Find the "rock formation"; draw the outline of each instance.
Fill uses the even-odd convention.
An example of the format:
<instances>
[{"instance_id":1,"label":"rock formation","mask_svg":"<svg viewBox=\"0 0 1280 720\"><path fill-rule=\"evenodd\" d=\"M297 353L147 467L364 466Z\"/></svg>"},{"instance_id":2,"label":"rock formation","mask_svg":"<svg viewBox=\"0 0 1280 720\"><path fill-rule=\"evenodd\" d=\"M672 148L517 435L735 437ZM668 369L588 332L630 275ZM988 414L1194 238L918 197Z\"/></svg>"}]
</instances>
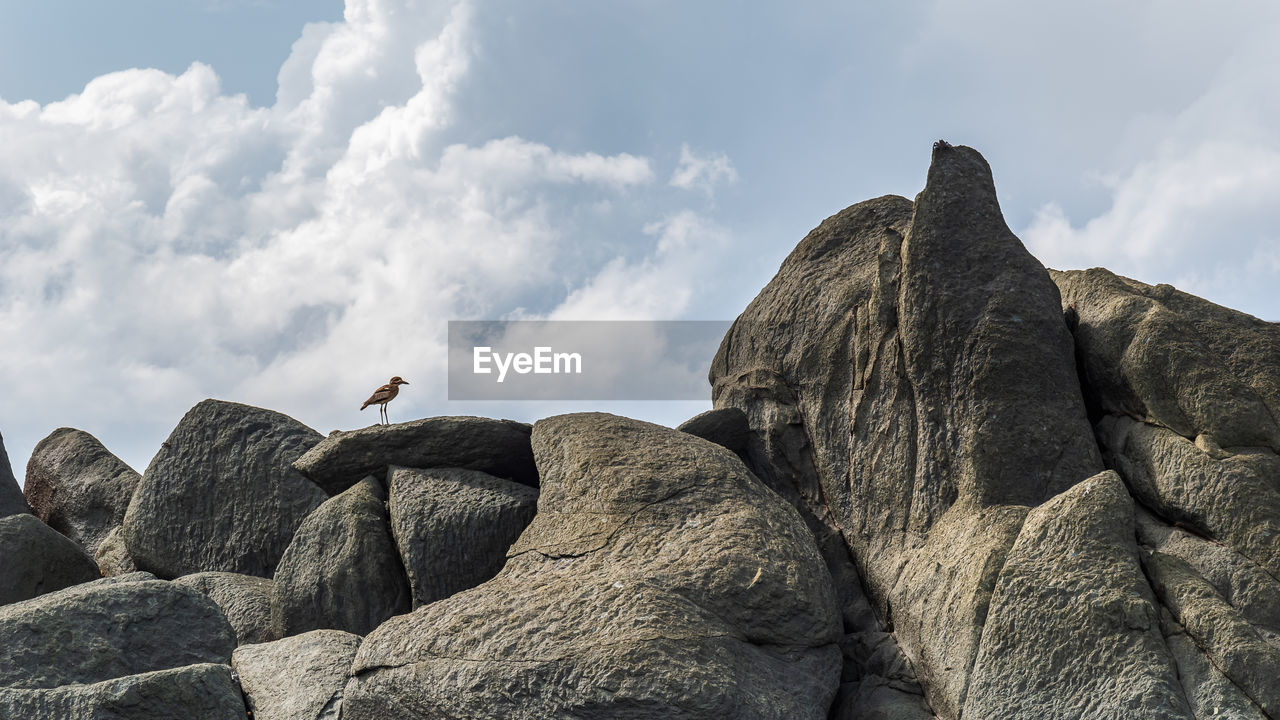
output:
<instances>
[{"instance_id":1,"label":"rock formation","mask_svg":"<svg viewBox=\"0 0 1280 720\"><path fill-rule=\"evenodd\" d=\"M167 578L203 571L223 571L270 578L299 525L325 498L324 493L290 467L291 463L322 439L319 434L291 418L268 410L208 399L190 410L164 443L137 485L124 519L123 533L130 556L138 567Z\"/></svg>"},{"instance_id":2,"label":"rock formation","mask_svg":"<svg viewBox=\"0 0 1280 720\"><path fill-rule=\"evenodd\" d=\"M79 544L91 555L95 554L108 534L123 522L125 511L141 475L108 451L93 435L71 428L60 428L38 443L28 463L23 491L34 514L53 528Z\"/></svg>"},{"instance_id":3,"label":"rock formation","mask_svg":"<svg viewBox=\"0 0 1280 720\"><path fill-rule=\"evenodd\" d=\"M694 718L888 720L1280 718L1280 326L1103 270L1046 271L1004 224L988 164L974 149L937 143L924 190L914 200L886 195L839 211L804 238L725 336L710 372L715 408L674 429L594 412L524 423L442 416L323 437L280 413L210 399L184 416L134 489L121 524L118 502L131 478L100 444L78 431L56 430L33 455L26 503L0 450L0 718L160 718L299 720Z\"/></svg>"}]
</instances>

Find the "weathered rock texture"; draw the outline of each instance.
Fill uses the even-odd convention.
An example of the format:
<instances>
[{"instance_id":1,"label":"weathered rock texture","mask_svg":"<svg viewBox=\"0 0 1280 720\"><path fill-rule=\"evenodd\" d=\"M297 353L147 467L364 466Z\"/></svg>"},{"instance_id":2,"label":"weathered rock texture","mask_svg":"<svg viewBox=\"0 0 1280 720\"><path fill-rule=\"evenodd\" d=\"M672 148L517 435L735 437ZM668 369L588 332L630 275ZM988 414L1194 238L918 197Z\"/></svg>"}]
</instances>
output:
<instances>
[{"instance_id":1,"label":"weathered rock texture","mask_svg":"<svg viewBox=\"0 0 1280 720\"><path fill-rule=\"evenodd\" d=\"M513 421L474 417L451 417L445 416L389 425L378 425L348 432L333 432L294 464L296 469L317 483L331 495L335 495L370 475L384 479L390 465L419 468L454 467L477 470L534 487L539 484L530 444L530 425Z\"/></svg>"},{"instance_id":2,"label":"weathered rock texture","mask_svg":"<svg viewBox=\"0 0 1280 720\"><path fill-rule=\"evenodd\" d=\"M184 576L175 580L175 584L191 588L206 596L218 606L233 629L239 645L267 642L278 638L271 628L271 601L274 585L271 580L252 576L220 572L206 572Z\"/></svg>"},{"instance_id":3,"label":"weathered rock texture","mask_svg":"<svg viewBox=\"0 0 1280 720\"><path fill-rule=\"evenodd\" d=\"M493 580L389 621L369 635L359 650L345 698L343 720L438 717L789 718L825 718L839 679L839 617L830 578L799 515L750 474L735 455L704 441L671 429L603 414L576 414L542 420L534 426L533 445L542 482L538 514L509 554L507 565Z\"/></svg>"},{"instance_id":4,"label":"weathered rock texture","mask_svg":"<svg viewBox=\"0 0 1280 720\"><path fill-rule=\"evenodd\" d=\"M83 431L70 428L60 428L38 443L28 462L23 490L33 513L53 528L80 544L90 555L94 555L111 530L122 523L125 512L140 475L104 447L95 437Z\"/></svg>"},{"instance_id":5,"label":"weathered rock texture","mask_svg":"<svg viewBox=\"0 0 1280 720\"><path fill-rule=\"evenodd\" d=\"M117 526L110 531L99 545L94 557L100 572L104 577L108 577L136 571L137 567L129 555L121 527Z\"/></svg>"},{"instance_id":6,"label":"weathered rock texture","mask_svg":"<svg viewBox=\"0 0 1280 720\"><path fill-rule=\"evenodd\" d=\"M390 474L390 512L391 528L409 578L414 608L431 603L488 580L498 573L505 563L507 551L532 519L536 511L538 492L531 488L478 471L453 468L422 470L392 467Z\"/></svg>"},{"instance_id":7,"label":"weathered rock texture","mask_svg":"<svg viewBox=\"0 0 1280 720\"><path fill-rule=\"evenodd\" d=\"M1190 717L1176 685L1176 668L1153 627L1156 612L1150 592L1142 594L1130 510L1118 495L1100 507L1069 494L1044 510L1038 507L1104 469L1079 388L1072 341L1053 280L1004 224L988 165L975 150L938 144L924 191L913 201L891 196L860 203L823 222L790 254L777 275L743 313L722 344L711 371L715 406L742 408L754 429L747 453L757 475L803 511L840 586L846 607L859 607L859 586L865 586L877 620L846 611L849 631L891 630L910 660L931 708L941 717L1071 717L1080 708L1099 708L1097 717L1131 717L1124 708L1150 708L1150 717ZM1094 575L1054 578L1050 567L1066 559L1058 549L1033 550L1034 543L1051 537L1066 542L1117 572L1102 586ZM1041 628L1062 627L1064 611L1075 623L1062 641L1075 648L1098 646L1092 659L1044 651ZM1025 716L992 710L1008 691L1008 662L1042 663L1014 685ZM1046 512L1088 514L1096 509L1121 525L1112 528L1091 521L1072 531L1057 526ZM1079 587L1113 599L1097 606L1037 584L1051 581L1055 587ZM1085 664L1070 684L1050 679L1076 662ZM1119 672L1131 682L1108 682L1109 673ZM847 708L850 718L872 709ZM1045 605L1046 594L1066 602Z\"/></svg>"},{"instance_id":8,"label":"weathered rock texture","mask_svg":"<svg viewBox=\"0 0 1280 720\"><path fill-rule=\"evenodd\" d=\"M76 543L50 528L33 515L24 513L0 518L0 605L25 600L66 587L96 579L99 575L97 566Z\"/></svg>"},{"instance_id":9,"label":"weathered rock texture","mask_svg":"<svg viewBox=\"0 0 1280 720\"><path fill-rule=\"evenodd\" d=\"M123 531L129 554L138 567L169 578L202 571L224 571L269 578L302 520L325 500L325 494L289 466L322 437L294 419L276 412L223 401L204 400L187 413L157 453L134 492L125 517Z\"/></svg>"},{"instance_id":10,"label":"weathered rock texture","mask_svg":"<svg viewBox=\"0 0 1280 720\"><path fill-rule=\"evenodd\" d=\"M296 636L269 643L238 648L233 655L233 667L238 673L255 720L338 720L347 676L361 641L359 636L337 630L316 630Z\"/></svg>"},{"instance_id":11,"label":"weathered rock texture","mask_svg":"<svg viewBox=\"0 0 1280 720\"><path fill-rule=\"evenodd\" d=\"M246 712L241 695L231 679L231 668L224 664L197 664L180 668L137 674L91 684L79 684L54 688L26 689L0 688L0 717L16 720L156 720L171 718L185 720L245 720Z\"/></svg>"},{"instance_id":12,"label":"weathered rock texture","mask_svg":"<svg viewBox=\"0 0 1280 720\"><path fill-rule=\"evenodd\" d=\"M123 581L112 578L70 588L20 603L0 607L0 636L6 639L0 650L0 687L25 688L50 688L73 684L91 684L132 675L202 663L228 663L236 643L233 632L213 601L192 590L161 580Z\"/></svg>"},{"instance_id":13,"label":"weathered rock texture","mask_svg":"<svg viewBox=\"0 0 1280 720\"><path fill-rule=\"evenodd\" d=\"M3 436L0 434L0 518L10 515L28 512L28 507L26 501L14 475L3 442Z\"/></svg>"},{"instance_id":14,"label":"weathered rock texture","mask_svg":"<svg viewBox=\"0 0 1280 720\"><path fill-rule=\"evenodd\" d=\"M751 431L749 420L744 412L734 407L727 407L703 412L681 424L677 429L720 445L740 455L746 452Z\"/></svg>"},{"instance_id":15,"label":"weathered rock texture","mask_svg":"<svg viewBox=\"0 0 1280 720\"><path fill-rule=\"evenodd\" d=\"M272 606L272 628L276 637L285 637L316 629L331 628L364 635L394 614L408 611L411 605L408 582L390 530L386 504L387 496L379 481L370 477L324 503L302 524L280 563L274 579Z\"/></svg>"},{"instance_id":16,"label":"weathered rock texture","mask_svg":"<svg viewBox=\"0 0 1280 720\"><path fill-rule=\"evenodd\" d=\"M1141 507L1137 526L1144 568L1162 605L1161 627L1177 663L1185 694L1199 717L1227 711L1233 717L1280 716L1280 456L1280 327L1162 285L1150 286L1100 269L1053 273L1075 335L1084 389L1106 462L1118 471Z\"/></svg>"}]
</instances>

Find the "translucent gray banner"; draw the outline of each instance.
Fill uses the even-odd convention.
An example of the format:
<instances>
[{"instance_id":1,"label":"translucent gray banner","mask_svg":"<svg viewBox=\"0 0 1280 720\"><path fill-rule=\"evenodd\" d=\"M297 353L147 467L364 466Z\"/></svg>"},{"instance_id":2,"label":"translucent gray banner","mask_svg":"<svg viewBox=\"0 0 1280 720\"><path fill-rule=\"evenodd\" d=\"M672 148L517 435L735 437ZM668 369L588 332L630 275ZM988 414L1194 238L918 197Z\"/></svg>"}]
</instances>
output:
<instances>
[{"instance_id":1,"label":"translucent gray banner","mask_svg":"<svg viewBox=\"0 0 1280 720\"><path fill-rule=\"evenodd\" d=\"M731 325L730 321L448 321L448 400L705 400L710 398L708 371L722 339Z\"/></svg>"}]
</instances>

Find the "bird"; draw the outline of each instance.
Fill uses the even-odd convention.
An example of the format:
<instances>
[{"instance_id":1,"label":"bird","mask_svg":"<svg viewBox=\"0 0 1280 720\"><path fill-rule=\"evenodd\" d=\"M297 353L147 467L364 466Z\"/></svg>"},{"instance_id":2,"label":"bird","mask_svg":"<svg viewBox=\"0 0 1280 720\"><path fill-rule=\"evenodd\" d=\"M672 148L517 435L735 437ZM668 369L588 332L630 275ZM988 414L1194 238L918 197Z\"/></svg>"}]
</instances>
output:
<instances>
[{"instance_id":1,"label":"bird","mask_svg":"<svg viewBox=\"0 0 1280 720\"><path fill-rule=\"evenodd\" d=\"M387 384L381 386L364 402L360 409L362 411L370 405L375 404L380 405L380 420L389 425L389 418L387 415L386 405L398 395L400 385L408 385L409 383L398 376L393 376Z\"/></svg>"}]
</instances>

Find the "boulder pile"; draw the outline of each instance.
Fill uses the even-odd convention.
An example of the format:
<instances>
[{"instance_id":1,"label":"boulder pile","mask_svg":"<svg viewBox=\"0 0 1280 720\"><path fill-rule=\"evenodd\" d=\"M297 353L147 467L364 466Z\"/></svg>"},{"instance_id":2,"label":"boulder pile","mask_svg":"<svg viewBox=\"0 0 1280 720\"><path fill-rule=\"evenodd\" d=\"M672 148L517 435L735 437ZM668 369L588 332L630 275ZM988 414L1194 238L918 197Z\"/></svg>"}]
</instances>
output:
<instances>
[{"instance_id":1,"label":"boulder pile","mask_svg":"<svg viewBox=\"0 0 1280 720\"><path fill-rule=\"evenodd\" d=\"M0 718L261 720L592 719L894 720L1028 718L1280 719L1280 327L1163 286L1151 286L1101 270L1047 271L1005 226L989 167L974 149L938 143L923 191L913 200L888 195L841 210L805 237L726 335L709 372L714 409L674 429L603 413L566 414L528 424L484 418L440 417L323 435L278 412L210 399L191 408L140 475L82 430L58 428L34 450L22 490L0 449Z\"/></svg>"}]
</instances>

